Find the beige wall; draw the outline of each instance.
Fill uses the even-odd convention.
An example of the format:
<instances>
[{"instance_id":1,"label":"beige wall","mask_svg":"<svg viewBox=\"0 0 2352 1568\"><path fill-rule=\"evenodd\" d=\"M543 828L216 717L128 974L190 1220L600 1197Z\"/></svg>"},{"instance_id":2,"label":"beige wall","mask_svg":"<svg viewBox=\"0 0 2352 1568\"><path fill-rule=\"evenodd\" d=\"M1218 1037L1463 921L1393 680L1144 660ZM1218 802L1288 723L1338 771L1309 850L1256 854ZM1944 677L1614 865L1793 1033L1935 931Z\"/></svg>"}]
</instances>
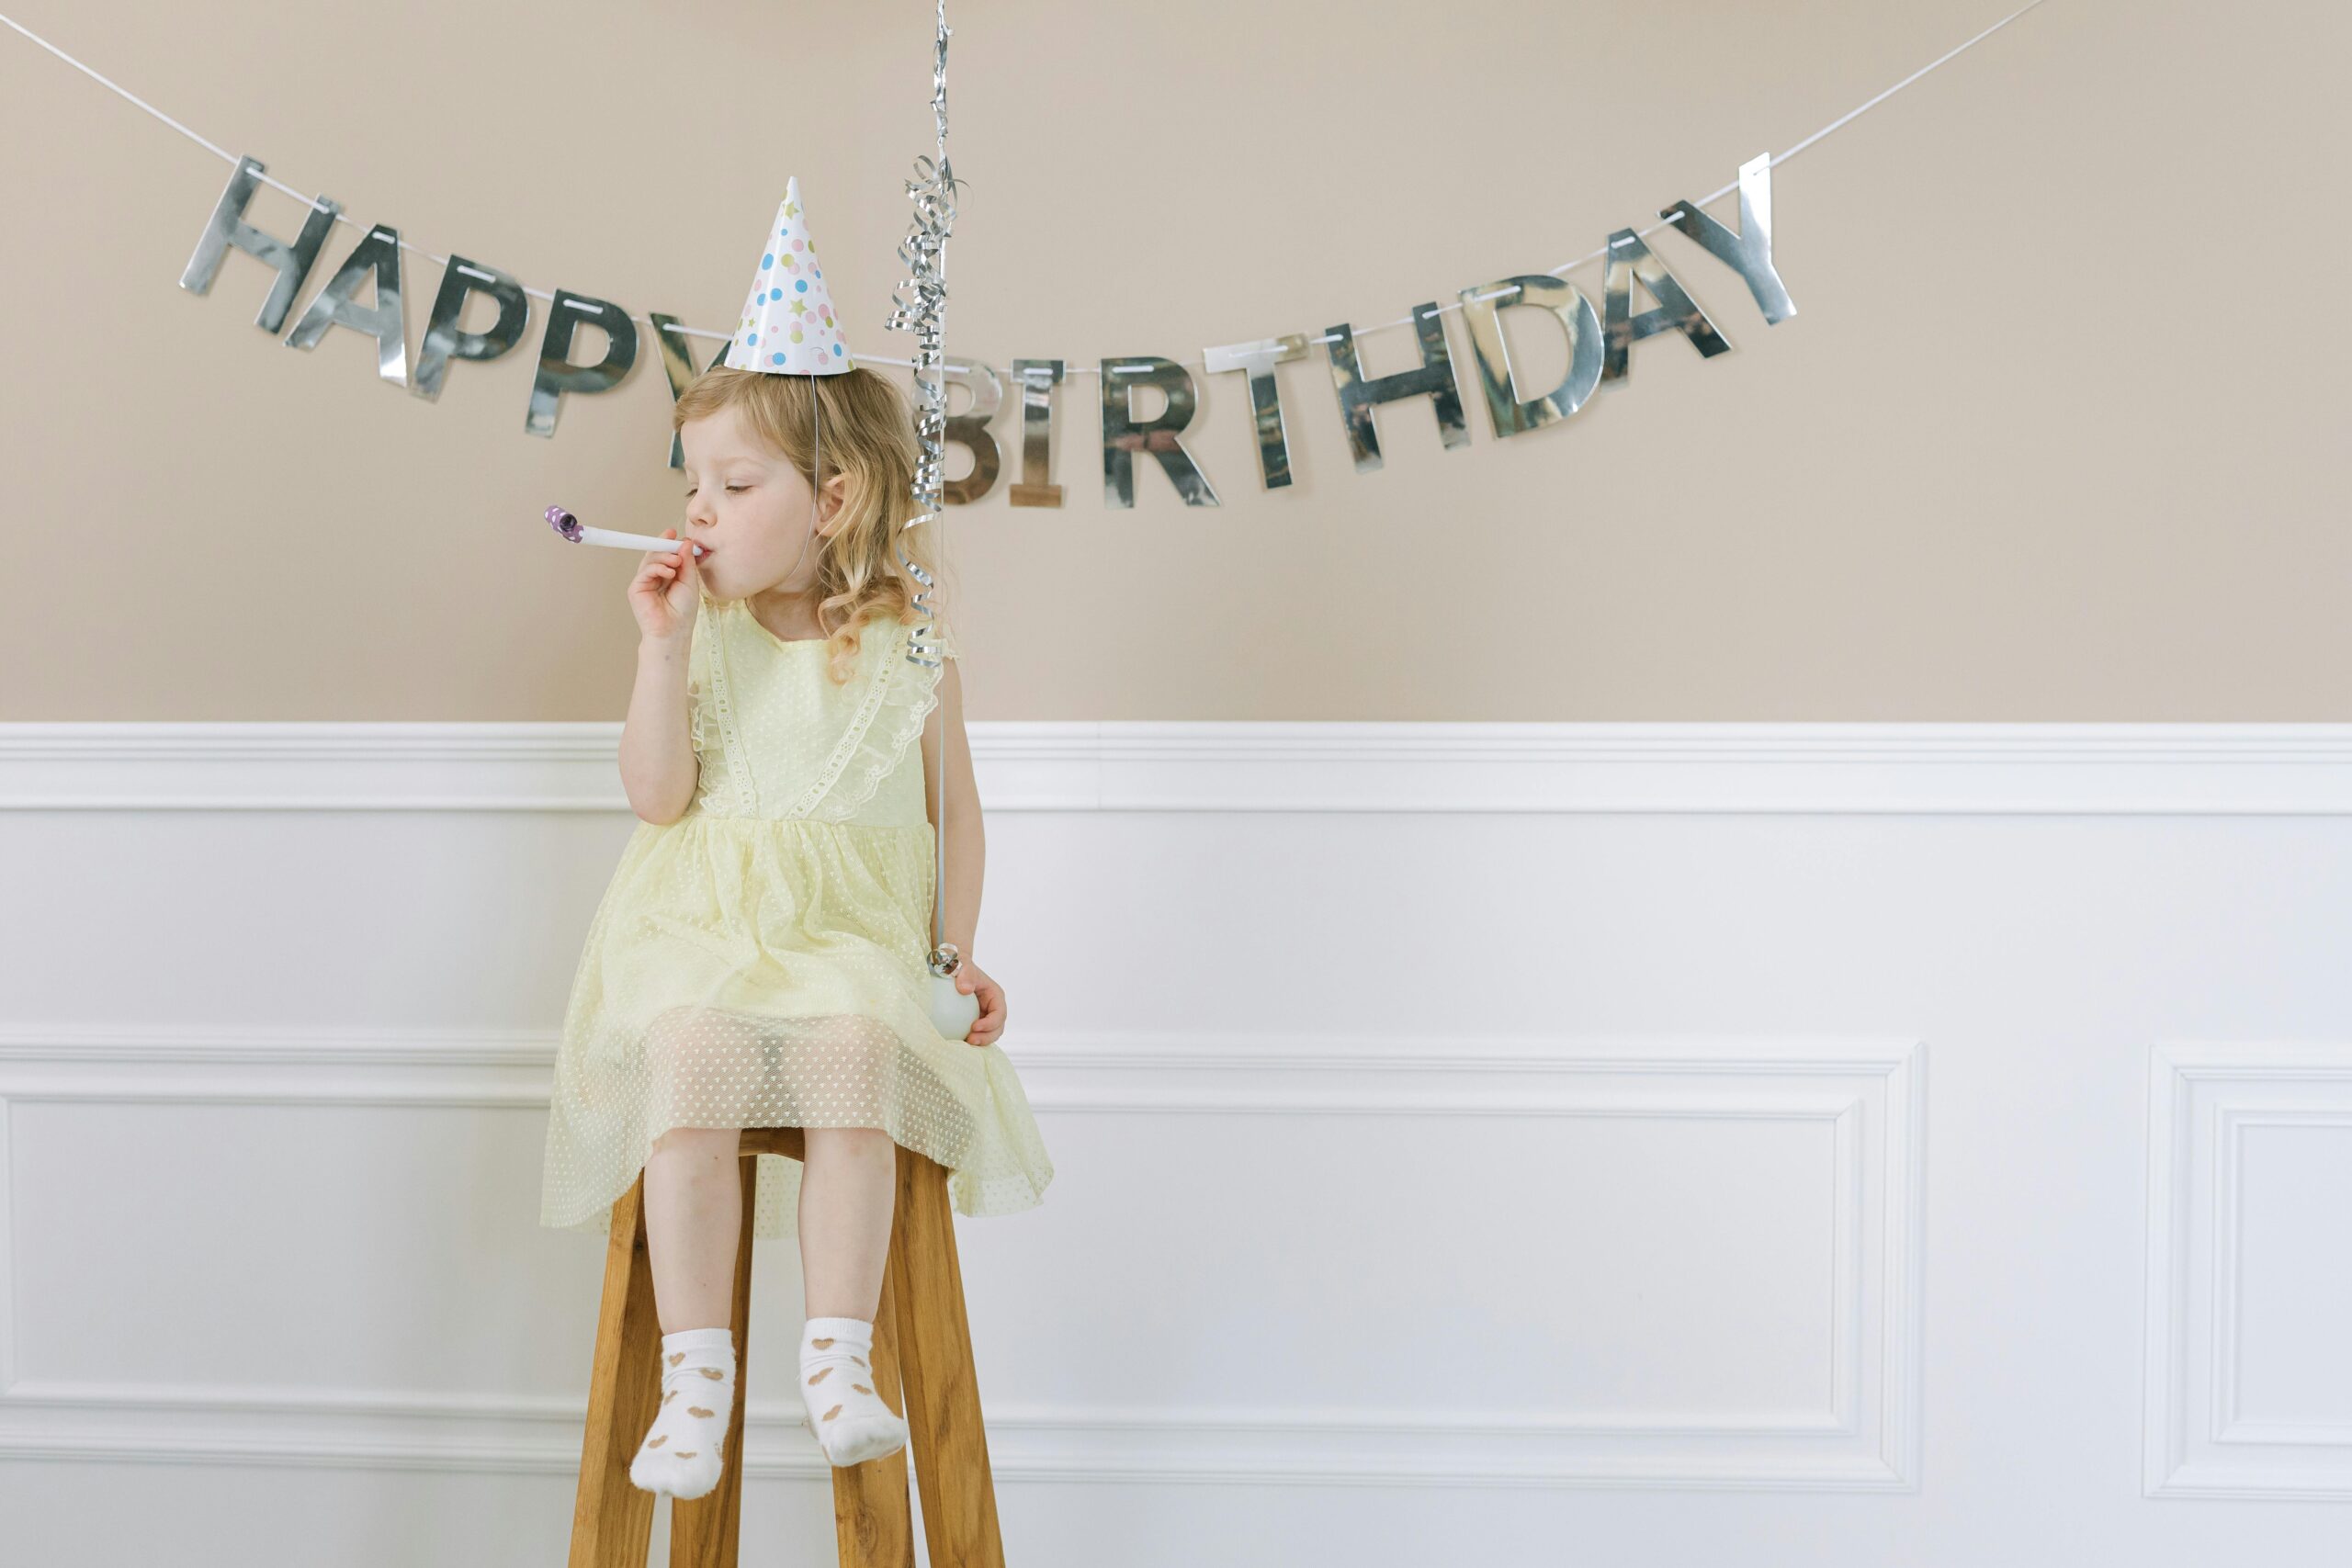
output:
<instances>
[{"instance_id":1,"label":"beige wall","mask_svg":"<svg viewBox=\"0 0 2352 1568\"><path fill-rule=\"evenodd\" d=\"M1458 315L1448 317L1474 441L1442 451L1424 400L1381 415L1385 469L1353 473L1321 355L1282 371L1302 483L1259 489L1238 378L1210 378L1191 441L1227 504L1186 509L1148 466L1133 512L1102 507L1090 378L1064 390L1057 464L1063 510L1010 509L1002 491L951 513L946 534L973 718L2352 720L2351 545L2338 464L2347 410L2343 315L2325 302L2352 232L2339 188L2352 16L2339 6L2054 0L1776 172L1777 257L1801 314L1768 331L1732 275L1669 235L1657 241L1736 346L1710 362L1661 337L1573 421L1498 444L1476 400ZM612 719L623 713L635 633L621 595L634 556L560 547L536 517L559 499L601 525L657 532L676 515L664 382L650 350L616 394L569 400L552 442L522 433L531 354L456 367L437 405L378 382L371 342L345 331L296 354L252 325L269 275L236 254L205 298L175 283L229 166L13 32L0 32L9 363L1 479L15 592L0 626L0 719ZM2010 1L1440 8L1375 1L1136 6L961 0L949 73L955 154L968 186L951 252L950 353L1095 359L1385 321L1472 284L1560 264L1794 141L1999 17ZM801 175L854 347L905 357L910 339L884 332L910 158L930 146L927 5L620 4L278 7L254 0L106 6L19 0L10 14L214 140L424 245L477 255L519 276L724 327L786 173ZM408 267L412 353L440 269ZM1368 339L1372 374L1408 365L1408 333ZM252 215L290 235L299 205L265 189ZM1559 351L1529 331L1530 379L1555 379ZM303 302L361 231L339 225Z\"/></svg>"}]
</instances>

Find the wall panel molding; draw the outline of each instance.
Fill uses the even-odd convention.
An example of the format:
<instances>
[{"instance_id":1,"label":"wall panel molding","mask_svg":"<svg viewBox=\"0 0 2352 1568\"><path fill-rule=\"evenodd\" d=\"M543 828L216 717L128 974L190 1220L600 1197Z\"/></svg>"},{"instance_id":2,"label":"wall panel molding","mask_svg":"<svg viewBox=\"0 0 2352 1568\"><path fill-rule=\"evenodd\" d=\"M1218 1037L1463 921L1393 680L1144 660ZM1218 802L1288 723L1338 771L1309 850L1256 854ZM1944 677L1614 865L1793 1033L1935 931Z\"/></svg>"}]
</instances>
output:
<instances>
[{"instance_id":1,"label":"wall panel molding","mask_svg":"<svg viewBox=\"0 0 2352 1568\"><path fill-rule=\"evenodd\" d=\"M2165 1041L2150 1049L2146 1355L2143 1490L2150 1496L2352 1499L2352 1401L2332 1418L2269 1419L2249 1414L2242 1380L2246 1344L2248 1192L2244 1179L2249 1138L2275 1129L2311 1132L2352 1152L2352 1041ZM2271 1191L2273 1226L2307 1223L2310 1252L2345 1270L2344 1194L2295 1192L2290 1204ZM2307 1348L2316 1361L2329 1348L2316 1340Z\"/></svg>"},{"instance_id":2,"label":"wall panel molding","mask_svg":"<svg viewBox=\"0 0 2352 1568\"><path fill-rule=\"evenodd\" d=\"M991 1469L1003 1480L1279 1484L1709 1486L1905 1491L1917 1487L1921 1337L1918 1242L1924 1089L1919 1042L1868 1039L1471 1040L1455 1049L1394 1039L1043 1034L1013 1053L1033 1106L1046 1115L1625 1117L1820 1122L1838 1151L1826 1224L1836 1234L1830 1398L1821 1407L1673 1419L1567 1414L1545 1416L1419 1406L1380 1413L1266 1407L1216 1414L1068 1406L990 1407ZM577 1463L579 1414L567 1401L422 1393L183 1387L20 1377L13 1332L0 1338L0 1454L168 1463L236 1462L560 1472ZM242 1031L0 1025L0 1148L22 1106L74 1102L541 1110L555 1039L546 1032L363 1030ZM754 1404L747 1416L747 1475L822 1476L793 1412ZM0 1214L15 1205L0 1165ZM0 1280L16 1278L14 1258L0 1252Z\"/></svg>"}]
</instances>

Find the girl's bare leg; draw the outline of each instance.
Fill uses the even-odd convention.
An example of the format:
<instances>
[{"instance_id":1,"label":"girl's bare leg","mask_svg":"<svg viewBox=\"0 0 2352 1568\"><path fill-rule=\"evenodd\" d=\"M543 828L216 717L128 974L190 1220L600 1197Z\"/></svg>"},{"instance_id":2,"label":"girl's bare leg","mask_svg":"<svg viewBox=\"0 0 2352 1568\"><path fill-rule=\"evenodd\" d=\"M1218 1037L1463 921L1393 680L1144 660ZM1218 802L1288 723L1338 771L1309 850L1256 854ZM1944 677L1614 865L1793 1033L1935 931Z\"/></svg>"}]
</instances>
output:
<instances>
[{"instance_id":1,"label":"girl's bare leg","mask_svg":"<svg viewBox=\"0 0 2352 1568\"><path fill-rule=\"evenodd\" d=\"M797 1213L804 1280L804 1316L872 1320L877 1312L892 1223L896 1183L896 1145L886 1132L874 1128L805 1128L805 1156Z\"/></svg>"},{"instance_id":2,"label":"girl's bare leg","mask_svg":"<svg viewBox=\"0 0 2352 1568\"><path fill-rule=\"evenodd\" d=\"M810 1128L805 1130L806 1148L798 1215L807 1319L799 1358L802 1390L812 1430L833 1466L854 1465L897 1450L908 1440L907 1423L884 1401L871 1360L876 1318L888 1258L896 1185L897 1149L888 1134L874 1128Z\"/></svg>"},{"instance_id":3,"label":"girl's bare leg","mask_svg":"<svg viewBox=\"0 0 2352 1568\"><path fill-rule=\"evenodd\" d=\"M739 1129L673 1128L657 1138L644 1163L643 1190L648 1251L661 1329L661 1404L630 1466L631 1481L644 1490L687 1499L709 1494L720 1479L727 1430L731 1423L739 1366L730 1318L741 1213Z\"/></svg>"},{"instance_id":4,"label":"girl's bare leg","mask_svg":"<svg viewBox=\"0 0 2352 1568\"><path fill-rule=\"evenodd\" d=\"M644 1164L644 1198L648 1245L660 1325L664 1333L730 1325L742 1201L739 1160L741 1130L678 1127L661 1134Z\"/></svg>"}]
</instances>

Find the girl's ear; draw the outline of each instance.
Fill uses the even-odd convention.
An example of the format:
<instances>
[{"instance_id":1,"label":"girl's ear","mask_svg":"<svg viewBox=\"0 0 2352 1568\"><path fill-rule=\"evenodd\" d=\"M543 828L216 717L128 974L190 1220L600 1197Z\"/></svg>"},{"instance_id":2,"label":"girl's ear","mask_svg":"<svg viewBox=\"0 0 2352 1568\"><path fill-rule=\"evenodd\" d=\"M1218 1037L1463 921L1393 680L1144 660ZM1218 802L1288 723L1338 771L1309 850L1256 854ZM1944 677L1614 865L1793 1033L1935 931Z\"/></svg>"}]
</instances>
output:
<instances>
[{"instance_id":1,"label":"girl's ear","mask_svg":"<svg viewBox=\"0 0 2352 1568\"><path fill-rule=\"evenodd\" d=\"M820 523L831 523L839 513L847 498L849 477L846 473L835 473L822 487L822 500L820 511Z\"/></svg>"}]
</instances>

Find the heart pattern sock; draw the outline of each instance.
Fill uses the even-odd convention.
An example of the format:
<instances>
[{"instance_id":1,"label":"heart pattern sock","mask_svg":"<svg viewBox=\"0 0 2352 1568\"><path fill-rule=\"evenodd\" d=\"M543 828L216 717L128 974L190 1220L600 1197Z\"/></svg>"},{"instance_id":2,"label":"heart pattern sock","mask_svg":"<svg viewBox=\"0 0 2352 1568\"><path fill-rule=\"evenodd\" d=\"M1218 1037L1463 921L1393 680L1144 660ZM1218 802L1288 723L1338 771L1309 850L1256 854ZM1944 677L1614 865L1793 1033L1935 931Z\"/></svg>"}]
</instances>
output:
<instances>
[{"instance_id":1,"label":"heart pattern sock","mask_svg":"<svg viewBox=\"0 0 2352 1568\"><path fill-rule=\"evenodd\" d=\"M662 1336L661 1361L662 1402L653 1422L630 1465L630 1480L641 1489L688 1500L705 1495L716 1486L722 1468L723 1450L734 1404L737 1363L731 1329L722 1326L685 1330Z\"/></svg>"},{"instance_id":2,"label":"heart pattern sock","mask_svg":"<svg viewBox=\"0 0 2352 1568\"><path fill-rule=\"evenodd\" d=\"M907 1427L878 1393L870 1361L873 1325L870 1320L835 1316L807 1319L800 1352L801 1390L812 1429L831 1464L841 1468L893 1453L907 1441Z\"/></svg>"}]
</instances>

